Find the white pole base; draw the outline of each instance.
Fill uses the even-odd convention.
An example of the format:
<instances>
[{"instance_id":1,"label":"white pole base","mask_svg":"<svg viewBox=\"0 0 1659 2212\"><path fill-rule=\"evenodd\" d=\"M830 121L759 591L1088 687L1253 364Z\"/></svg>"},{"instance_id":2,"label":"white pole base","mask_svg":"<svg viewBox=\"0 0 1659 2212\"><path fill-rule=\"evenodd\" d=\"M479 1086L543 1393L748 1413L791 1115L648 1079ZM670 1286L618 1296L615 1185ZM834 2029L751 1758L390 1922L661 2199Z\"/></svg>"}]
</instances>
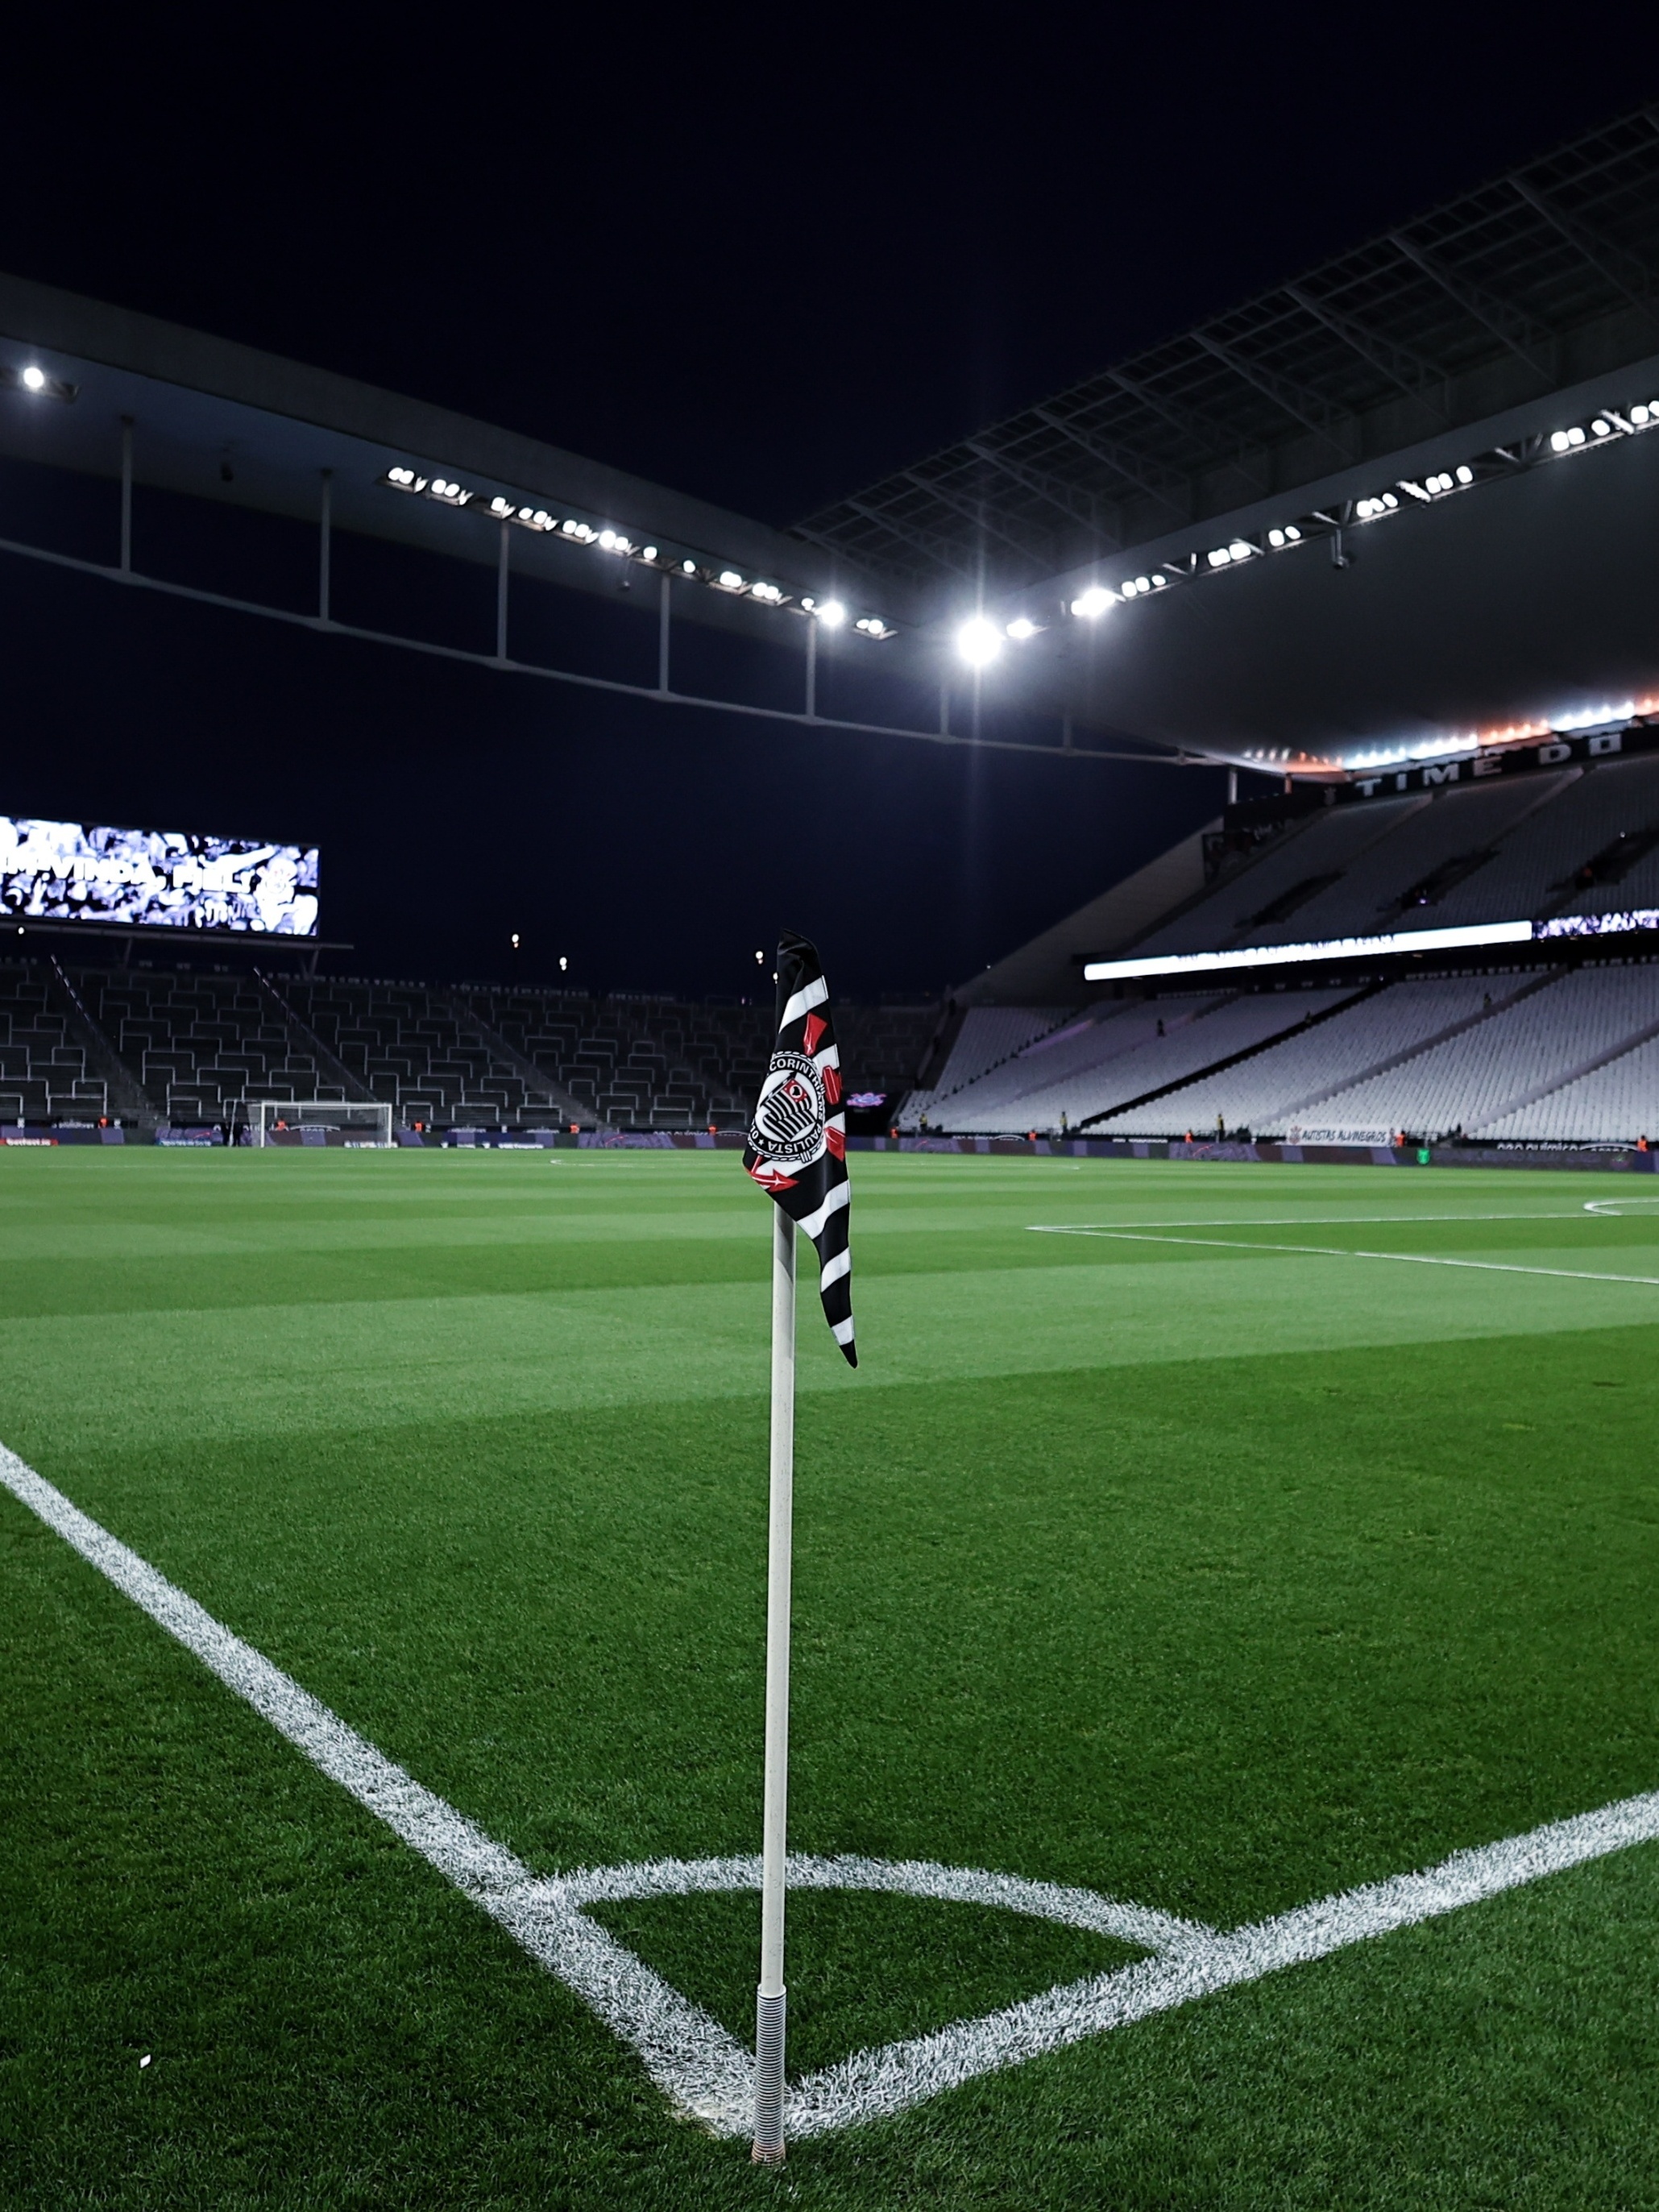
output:
<instances>
[{"instance_id":1,"label":"white pole base","mask_svg":"<svg viewBox=\"0 0 1659 2212\"><path fill-rule=\"evenodd\" d=\"M783 2106L786 1993L771 1996L757 1991L755 2132L751 2153L752 2162L781 2166L787 2159L783 2130Z\"/></svg>"}]
</instances>

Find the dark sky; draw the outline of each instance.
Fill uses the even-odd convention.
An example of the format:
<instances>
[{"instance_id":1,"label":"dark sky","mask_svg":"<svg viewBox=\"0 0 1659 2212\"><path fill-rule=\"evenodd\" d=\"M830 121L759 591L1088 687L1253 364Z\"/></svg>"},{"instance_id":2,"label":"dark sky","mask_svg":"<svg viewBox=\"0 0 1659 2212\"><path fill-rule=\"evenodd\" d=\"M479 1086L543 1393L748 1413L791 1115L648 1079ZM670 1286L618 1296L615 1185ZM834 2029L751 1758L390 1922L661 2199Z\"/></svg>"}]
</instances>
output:
<instances>
[{"instance_id":1,"label":"dark sky","mask_svg":"<svg viewBox=\"0 0 1659 2212\"><path fill-rule=\"evenodd\" d=\"M256 11L41 12L8 26L0 265L465 410L781 523L1659 91L1659 37L1624 10L1557 33L1500 9L1096 9L894 12L616 11L611 34L568 11ZM379 970L490 973L518 926L535 963L569 950L583 982L720 992L780 922L817 928L846 989L937 988L989 960L1213 811L1218 781L1207 774L994 762L630 708L179 607L9 562L3 565L4 809L315 835L325 843L328 924ZM466 850L433 888L459 808Z\"/></svg>"}]
</instances>

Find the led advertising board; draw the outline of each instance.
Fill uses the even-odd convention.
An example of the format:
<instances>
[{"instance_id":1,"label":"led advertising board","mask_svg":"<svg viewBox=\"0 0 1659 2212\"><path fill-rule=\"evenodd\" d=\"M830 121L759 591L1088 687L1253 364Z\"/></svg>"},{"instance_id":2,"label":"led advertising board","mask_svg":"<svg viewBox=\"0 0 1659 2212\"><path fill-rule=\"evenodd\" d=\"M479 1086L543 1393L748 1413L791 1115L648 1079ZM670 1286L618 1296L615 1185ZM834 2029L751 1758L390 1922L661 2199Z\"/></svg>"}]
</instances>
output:
<instances>
[{"instance_id":1,"label":"led advertising board","mask_svg":"<svg viewBox=\"0 0 1659 2212\"><path fill-rule=\"evenodd\" d=\"M0 816L0 918L9 921L70 921L311 937L318 930L318 849L181 832L131 830Z\"/></svg>"}]
</instances>

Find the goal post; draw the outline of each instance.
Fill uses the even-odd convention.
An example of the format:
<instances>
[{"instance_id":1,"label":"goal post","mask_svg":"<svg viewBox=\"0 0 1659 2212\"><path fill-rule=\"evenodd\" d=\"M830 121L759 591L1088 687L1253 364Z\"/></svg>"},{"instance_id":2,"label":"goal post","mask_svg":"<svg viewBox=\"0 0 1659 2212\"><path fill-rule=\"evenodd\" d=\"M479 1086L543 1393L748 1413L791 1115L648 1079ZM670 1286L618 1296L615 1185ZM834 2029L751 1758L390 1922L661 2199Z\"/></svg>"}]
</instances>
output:
<instances>
[{"instance_id":1,"label":"goal post","mask_svg":"<svg viewBox=\"0 0 1659 2212\"><path fill-rule=\"evenodd\" d=\"M254 1146L323 1144L354 1148L393 1148L393 1107L388 1102L374 1101L259 1099L244 1102L250 1143Z\"/></svg>"}]
</instances>

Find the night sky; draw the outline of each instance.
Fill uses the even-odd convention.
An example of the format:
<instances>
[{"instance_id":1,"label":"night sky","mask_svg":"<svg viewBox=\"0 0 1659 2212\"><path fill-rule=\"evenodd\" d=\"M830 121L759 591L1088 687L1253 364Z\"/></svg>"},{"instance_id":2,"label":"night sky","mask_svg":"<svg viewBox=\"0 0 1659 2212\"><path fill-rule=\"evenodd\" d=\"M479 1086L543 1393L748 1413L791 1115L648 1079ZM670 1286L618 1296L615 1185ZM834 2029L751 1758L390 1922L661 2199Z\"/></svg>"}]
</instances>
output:
<instances>
[{"instance_id":1,"label":"night sky","mask_svg":"<svg viewBox=\"0 0 1659 2212\"><path fill-rule=\"evenodd\" d=\"M608 41L561 11L354 15L318 10L43 14L8 26L0 266L462 410L781 524L1659 92L1659 36L1618 9L1558 38L1498 8L1369 11L1100 9L800 15L630 10ZM1014 760L640 706L199 609L0 556L0 811L310 838L324 846L325 932L358 948L332 964L363 973L482 977L512 973L516 929L526 976L598 987L742 993L781 924L813 932L842 993L938 992L997 957L1217 811L1218 773ZM190 560L192 521L140 497L157 565ZM50 487L0 474L0 535L23 535ZM364 593L431 586L363 556Z\"/></svg>"}]
</instances>

